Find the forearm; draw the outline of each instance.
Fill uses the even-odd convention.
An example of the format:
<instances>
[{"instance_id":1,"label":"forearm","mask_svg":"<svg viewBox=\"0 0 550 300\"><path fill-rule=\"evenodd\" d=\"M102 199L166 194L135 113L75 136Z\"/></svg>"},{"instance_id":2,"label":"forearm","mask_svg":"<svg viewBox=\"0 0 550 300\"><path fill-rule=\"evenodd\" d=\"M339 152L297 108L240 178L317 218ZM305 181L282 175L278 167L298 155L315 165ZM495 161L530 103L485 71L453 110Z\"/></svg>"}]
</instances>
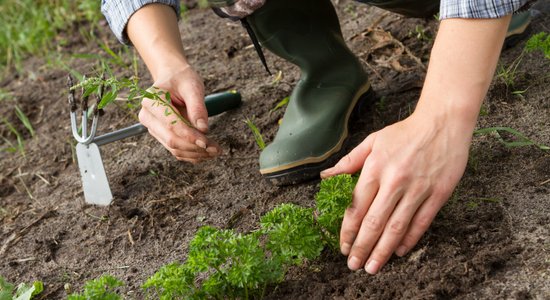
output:
<instances>
[{"instance_id":1,"label":"forearm","mask_svg":"<svg viewBox=\"0 0 550 300\"><path fill-rule=\"evenodd\" d=\"M185 57L178 27L176 14L171 7L163 4L151 4L143 7L134 14L130 19L127 26L127 32L128 36L147 66L155 81L164 70L178 68L182 69L188 67L188 63Z\"/></svg>"},{"instance_id":2,"label":"forearm","mask_svg":"<svg viewBox=\"0 0 550 300\"><path fill-rule=\"evenodd\" d=\"M496 68L510 16L499 19L448 19L442 21L439 30L431 55L428 71L424 86L415 114L440 124L451 125L457 130L471 136L479 113L480 107L489 87Z\"/></svg>"}]
</instances>

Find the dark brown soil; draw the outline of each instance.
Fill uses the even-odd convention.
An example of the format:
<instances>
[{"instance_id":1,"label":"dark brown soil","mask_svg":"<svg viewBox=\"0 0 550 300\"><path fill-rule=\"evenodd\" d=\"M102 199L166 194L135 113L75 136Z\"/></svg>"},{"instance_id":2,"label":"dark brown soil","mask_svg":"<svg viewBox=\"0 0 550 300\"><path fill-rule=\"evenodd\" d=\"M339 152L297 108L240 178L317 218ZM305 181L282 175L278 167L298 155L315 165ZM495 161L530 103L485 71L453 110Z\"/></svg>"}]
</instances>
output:
<instances>
[{"instance_id":1,"label":"dark brown soil","mask_svg":"<svg viewBox=\"0 0 550 300\"><path fill-rule=\"evenodd\" d=\"M283 74L282 82L276 83L264 71L244 30L237 24L218 18L209 10L192 9L180 24L187 56L204 78L208 93L238 88L245 101L241 108L211 119L212 136L224 147L226 154L219 159L194 166L176 161L152 137L145 135L101 147L104 163L115 198L111 207L103 208L85 205L74 155L65 87L66 70L57 64L47 66L45 58L28 58L23 73L10 75L0 83L0 88L13 94L0 108L0 115L16 125L25 138L25 155L2 152L0 179L0 274L12 282L42 280L46 288L41 299L63 299L67 291L79 290L85 281L109 272L127 283L123 291L129 299L143 299L140 285L162 265L185 258L188 243L199 226L233 227L244 232L256 228L259 217L278 204L289 202L311 207L319 182L279 188L263 180L258 171L258 148L243 120L253 117L268 142L274 137L282 111L269 112L280 100L289 95L299 76L298 69L268 53L267 57L272 70ZM344 257L325 252L320 259L290 271L285 282L268 292L267 299L443 299L451 298L500 299L550 299L550 154L535 147L505 148L493 135L475 136L467 172L457 190L413 252L406 257L392 259L378 276L348 271ZM372 132L407 116L413 109L422 84L425 66L437 24L435 20L408 19L370 7L340 0L337 6L346 40L363 61L372 79L379 101L368 106L363 118L353 126L353 141L357 143ZM496 82L487 96L479 127L504 126L514 128L539 143L550 145L550 61L539 52L526 55L518 70L520 77L513 89ZM66 48L59 49L65 63L81 73L92 72L96 61L70 56L74 54L102 54L95 43L72 33L65 33ZM101 120L100 132L105 133L135 123L135 114L112 105ZM15 103L27 114L37 132L32 139L13 113ZM532 24L531 32L550 31L550 16L541 12ZM502 64L510 64L521 52L524 41L502 53ZM96 33L115 49L121 49L102 23ZM0 131L1 137L16 142L3 122ZM118 75L132 75L131 68L118 67ZM151 82L144 68L140 66L144 85ZM425 36L417 38L417 28L426 30ZM527 90L521 95L512 95L516 90ZM396 53L399 60L388 60ZM413 55L406 55L405 46Z\"/></svg>"}]
</instances>

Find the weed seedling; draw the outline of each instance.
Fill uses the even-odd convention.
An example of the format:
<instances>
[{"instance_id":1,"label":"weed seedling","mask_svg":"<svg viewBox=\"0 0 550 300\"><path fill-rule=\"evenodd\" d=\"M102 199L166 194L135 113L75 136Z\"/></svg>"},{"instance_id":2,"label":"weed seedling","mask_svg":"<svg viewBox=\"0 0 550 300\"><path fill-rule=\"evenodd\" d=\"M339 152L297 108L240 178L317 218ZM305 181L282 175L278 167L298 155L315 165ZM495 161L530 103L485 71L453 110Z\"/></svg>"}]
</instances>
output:
<instances>
[{"instance_id":1,"label":"weed seedling","mask_svg":"<svg viewBox=\"0 0 550 300\"><path fill-rule=\"evenodd\" d=\"M84 291L81 293L74 293L68 296L67 300L119 300L123 298L116 292L116 288L123 286L123 282L114 277L110 275L104 275L96 279L86 282L84 286Z\"/></svg>"},{"instance_id":2,"label":"weed seedling","mask_svg":"<svg viewBox=\"0 0 550 300\"><path fill-rule=\"evenodd\" d=\"M274 108L269 111L270 114L277 110L282 108L288 104L290 99L290 97L286 97L280 101Z\"/></svg>"},{"instance_id":3,"label":"weed seedling","mask_svg":"<svg viewBox=\"0 0 550 300\"><path fill-rule=\"evenodd\" d=\"M16 104L15 108L16 114L17 116L25 127L29 132L32 138L33 136L34 138L35 132L31 123L28 118L20 108Z\"/></svg>"},{"instance_id":4,"label":"weed seedling","mask_svg":"<svg viewBox=\"0 0 550 300\"><path fill-rule=\"evenodd\" d=\"M138 106L141 99L146 98L153 100L155 105L165 107L165 116L174 116L177 118L172 121L172 125L179 121L194 129L194 126L187 120L181 114L173 105L170 93L166 92L154 87L147 89L142 89L139 85L139 79L135 77L119 79L112 77L105 79L102 77L92 77L83 79L80 83L70 89L82 88L84 90L82 98L94 94L102 96L97 109L102 109L114 101L118 99L119 94L126 91L128 94L125 100L130 108ZM107 87L106 91L100 92L101 87Z\"/></svg>"},{"instance_id":5,"label":"weed seedling","mask_svg":"<svg viewBox=\"0 0 550 300\"><path fill-rule=\"evenodd\" d=\"M256 125L254 124L253 120L247 118L245 121L246 124L252 132L257 145L261 149L259 150L263 150L266 146L262 135L260 131Z\"/></svg>"},{"instance_id":6,"label":"weed seedling","mask_svg":"<svg viewBox=\"0 0 550 300\"><path fill-rule=\"evenodd\" d=\"M0 276L0 300L29 300L39 294L44 290L44 284L40 281L36 281L31 285L23 283L19 284L16 289L13 284L8 283L4 278Z\"/></svg>"},{"instance_id":7,"label":"weed seedling","mask_svg":"<svg viewBox=\"0 0 550 300\"><path fill-rule=\"evenodd\" d=\"M416 25L415 28L414 33L413 31L409 31L409 37L413 37L414 36L417 40L422 41L430 42L433 39L429 34L427 29L420 25Z\"/></svg>"},{"instance_id":8,"label":"weed seedling","mask_svg":"<svg viewBox=\"0 0 550 300\"><path fill-rule=\"evenodd\" d=\"M488 128L484 128L474 131L474 135L483 135L490 134L495 136L501 143L507 147L514 147L535 146L544 151L550 150L549 146L537 143L533 141L527 137L523 134L516 130L508 127L490 127ZM508 141L503 138L500 132L505 132L510 134L514 136L517 140L513 141Z\"/></svg>"},{"instance_id":9,"label":"weed seedling","mask_svg":"<svg viewBox=\"0 0 550 300\"><path fill-rule=\"evenodd\" d=\"M518 76L518 68L521 64L522 60L526 53L529 53L535 51L542 51L547 59L550 59L550 35L544 32L541 32L530 37L520 55L513 60L511 64L507 66L500 64L498 68L496 78L504 83L506 87L513 88Z\"/></svg>"},{"instance_id":10,"label":"weed seedling","mask_svg":"<svg viewBox=\"0 0 550 300\"><path fill-rule=\"evenodd\" d=\"M6 119L5 118L1 118L2 122L9 130L15 137L18 145L14 145L11 141L4 137L1 138L5 141L4 142L9 146L5 148L2 150L12 153L18 152L22 154L21 155L25 156L24 141L22 134L15 128L15 126Z\"/></svg>"}]
</instances>

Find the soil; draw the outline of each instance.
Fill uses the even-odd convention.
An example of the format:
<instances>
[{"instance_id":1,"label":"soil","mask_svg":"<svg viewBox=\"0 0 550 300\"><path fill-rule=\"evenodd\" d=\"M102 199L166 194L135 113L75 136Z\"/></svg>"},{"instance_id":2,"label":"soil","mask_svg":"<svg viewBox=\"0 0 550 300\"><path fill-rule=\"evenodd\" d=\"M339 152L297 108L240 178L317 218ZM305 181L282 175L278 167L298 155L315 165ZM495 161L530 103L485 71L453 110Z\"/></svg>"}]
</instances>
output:
<instances>
[{"instance_id":1,"label":"soil","mask_svg":"<svg viewBox=\"0 0 550 300\"><path fill-rule=\"evenodd\" d=\"M67 71L59 62L81 73L91 73L98 61L74 54L103 54L95 42L78 34L83 30L71 30L60 35L58 51L62 58L56 63L43 57L32 57L26 60L22 72L10 74L0 84L1 89L12 94L0 108L1 115L17 127L25 139L25 155L2 152L0 178L0 274L12 282L42 280L46 287L40 299L63 299L69 291L79 290L85 281L109 272L125 281L124 295L129 299L141 299L144 295L139 286L165 263L185 260L188 243L200 226L232 227L243 233L257 228L259 217L280 203L290 202L310 207L319 185L318 181L287 187L276 187L263 180L258 171L259 150L244 120L252 117L268 142L273 138L283 111L269 112L277 103L288 95L299 76L299 69L265 51L273 72L282 72L283 79L277 83L263 69L247 35L240 25L217 17L211 11L195 8L187 13L180 26L187 56L203 78L208 93L236 89L242 93L244 102L241 107L211 119L211 135L226 150L222 158L196 165L178 162L148 134L104 146L100 149L115 199L111 206L103 208L85 204L70 131L66 84ZM290 271L285 281L268 292L266 299L448 299L550 299L550 153L534 146L507 148L493 135L481 135L474 138L467 170L458 188L412 253L403 258L393 257L378 276L369 276L364 271L352 272L347 269L345 257L326 252L317 260ZM368 6L342 0L336 4L346 41L363 62L371 77L379 101L368 106L363 118L352 125L352 141L357 144L370 133L405 117L413 110L420 91L437 23L434 19L409 19ZM531 53L522 58L515 87L508 87L496 80L487 96L478 128L500 126L513 127L538 143L550 145L550 61L540 53ZM99 128L101 134L138 122L134 113L117 106L108 107ZM118 45L105 23L94 28L96 35L116 51L128 52ZM550 31L549 11L536 13L530 32ZM14 113L15 103L27 114L37 133L33 138L29 135ZM503 52L501 64L508 65L521 53L524 40ZM4 123L0 127L4 147L15 140ZM132 68L121 66L115 69L118 76L132 76ZM141 64L138 71L146 85L152 81ZM512 93L525 90L520 96Z\"/></svg>"}]
</instances>

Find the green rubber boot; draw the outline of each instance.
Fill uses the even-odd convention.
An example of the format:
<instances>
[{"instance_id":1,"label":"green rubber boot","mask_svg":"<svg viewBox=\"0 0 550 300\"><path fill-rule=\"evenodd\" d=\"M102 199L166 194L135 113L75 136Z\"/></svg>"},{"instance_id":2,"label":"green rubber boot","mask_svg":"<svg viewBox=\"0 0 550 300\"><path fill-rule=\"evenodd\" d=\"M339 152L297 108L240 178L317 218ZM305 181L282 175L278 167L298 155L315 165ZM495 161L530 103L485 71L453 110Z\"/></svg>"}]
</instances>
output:
<instances>
[{"instance_id":1,"label":"green rubber boot","mask_svg":"<svg viewBox=\"0 0 550 300\"><path fill-rule=\"evenodd\" d=\"M300 67L302 76L293 91L281 125L273 142L264 149L260 156L260 172L273 183L277 185L292 184L319 177L320 171L333 165L341 156L341 149L348 135L348 122L353 111L362 98L371 97L369 80L359 61L346 45L342 35L337 15L330 0L272 0L248 17L247 20L261 45L277 55Z\"/></svg>"},{"instance_id":2,"label":"green rubber boot","mask_svg":"<svg viewBox=\"0 0 550 300\"><path fill-rule=\"evenodd\" d=\"M507 31L504 48L509 48L515 46L519 42L526 36L528 31L528 27L531 21L531 16L529 11L525 11L523 12L517 13L513 15Z\"/></svg>"}]
</instances>

